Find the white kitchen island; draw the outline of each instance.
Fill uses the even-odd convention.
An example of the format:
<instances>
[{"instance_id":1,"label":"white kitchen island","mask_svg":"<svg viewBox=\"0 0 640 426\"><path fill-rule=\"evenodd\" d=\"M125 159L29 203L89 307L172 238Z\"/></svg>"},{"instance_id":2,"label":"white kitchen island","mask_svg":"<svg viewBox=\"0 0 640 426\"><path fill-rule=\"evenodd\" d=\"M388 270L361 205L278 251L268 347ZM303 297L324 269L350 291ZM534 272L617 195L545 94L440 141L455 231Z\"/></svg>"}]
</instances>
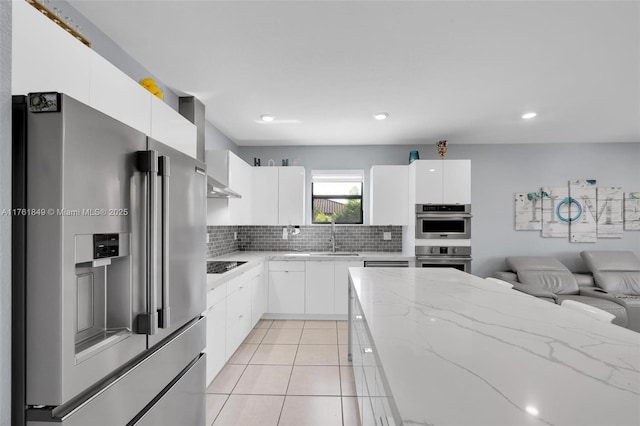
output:
<instances>
[{"instance_id":1,"label":"white kitchen island","mask_svg":"<svg viewBox=\"0 0 640 426\"><path fill-rule=\"evenodd\" d=\"M601 322L582 313L566 309L453 269L407 268L350 268L349 353L353 363L362 426L379 425L640 425L640 334L618 326Z\"/></svg>"}]
</instances>

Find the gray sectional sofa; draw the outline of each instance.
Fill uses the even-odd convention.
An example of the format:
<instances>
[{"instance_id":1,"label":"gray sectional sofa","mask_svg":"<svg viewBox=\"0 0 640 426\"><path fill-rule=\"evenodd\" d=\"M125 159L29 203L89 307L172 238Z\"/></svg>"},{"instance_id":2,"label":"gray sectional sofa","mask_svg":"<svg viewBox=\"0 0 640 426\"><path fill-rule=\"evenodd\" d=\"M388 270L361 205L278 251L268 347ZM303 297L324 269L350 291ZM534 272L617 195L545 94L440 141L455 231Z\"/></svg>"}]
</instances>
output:
<instances>
[{"instance_id":1,"label":"gray sectional sofa","mask_svg":"<svg viewBox=\"0 0 640 426\"><path fill-rule=\"evenodd\" d=\"M612 322L618 325L640 331L640 311L639 309L637 323L634 315L630 318L627 305L623 300L607 294L604 290L596 286L596 282L591 274L577 274L573 273L555 258L539 256L514 256L505 258L509 271L495 273L494 277L510 282L514 285L514 289L543 299L552 303L561 304L563 300L573 300L587 304L612 313L615 317Z\"/></svg>"}]
</instances>

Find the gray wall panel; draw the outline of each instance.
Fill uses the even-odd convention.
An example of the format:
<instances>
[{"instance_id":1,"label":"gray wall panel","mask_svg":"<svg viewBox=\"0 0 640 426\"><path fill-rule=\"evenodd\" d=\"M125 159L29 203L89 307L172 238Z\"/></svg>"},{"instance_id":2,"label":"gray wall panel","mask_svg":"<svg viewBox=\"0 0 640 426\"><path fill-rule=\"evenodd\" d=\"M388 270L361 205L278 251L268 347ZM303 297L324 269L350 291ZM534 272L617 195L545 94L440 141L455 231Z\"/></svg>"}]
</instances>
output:
<instances>
[{"instance_id":1,"label":"gray wall panel","mask_svg":"<svg viewBox=\"0 0 640 426\"><path fill-rule=\"evenodd\" d=\"M472 159L473 247L473 273L483 277L504 268L504 257L511 255L551 255L557 257L570 268L577 271L585 269L578 252L589 249L608 250L634 250L640 257L640 231L625 231L622 239L600 240L595 243L569 243L568 239L542 238L539 231L514 231L514 211L512 199L514 192L533 191L542 186L564 186L569 179L589 178L596 179L598 186L620 186L626 190L640 190L640 143L614 144L498 144L456 145L450 141L447 159ZM437 150L434 143L426 145L402 146L340 146L318 147L314 146L240 147L240 156L251 165L255 156L261 158L263 164L273 158L279 165L282 158L289 158L290 165L295 158L306 167L308 181L311 169L365 169L367 178L369 166L380 164L406 164L410 150L418 149L422 159L437 159ZM307 190L310 195L310 185L307 181ZM368 193L368 181L364 193Z\"/></svg>"}]
</instances>

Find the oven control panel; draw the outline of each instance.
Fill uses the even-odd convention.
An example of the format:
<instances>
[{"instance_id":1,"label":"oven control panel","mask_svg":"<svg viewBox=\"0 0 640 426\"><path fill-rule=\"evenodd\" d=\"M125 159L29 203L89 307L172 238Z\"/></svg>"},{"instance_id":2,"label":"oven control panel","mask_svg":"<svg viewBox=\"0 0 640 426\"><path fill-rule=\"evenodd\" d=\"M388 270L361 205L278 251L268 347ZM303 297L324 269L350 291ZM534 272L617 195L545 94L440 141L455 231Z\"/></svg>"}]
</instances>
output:
<instances>
[{"instance_id":1,"label":"oven control panel","mask_svg":"<svg viewBox=\"0 0 640 426\"><path fill-rule=\"evenodd\" d=\"M467 246L416 246L415 251L416 256L471 256L471 247Z\"/></svg>"}]
</instances>

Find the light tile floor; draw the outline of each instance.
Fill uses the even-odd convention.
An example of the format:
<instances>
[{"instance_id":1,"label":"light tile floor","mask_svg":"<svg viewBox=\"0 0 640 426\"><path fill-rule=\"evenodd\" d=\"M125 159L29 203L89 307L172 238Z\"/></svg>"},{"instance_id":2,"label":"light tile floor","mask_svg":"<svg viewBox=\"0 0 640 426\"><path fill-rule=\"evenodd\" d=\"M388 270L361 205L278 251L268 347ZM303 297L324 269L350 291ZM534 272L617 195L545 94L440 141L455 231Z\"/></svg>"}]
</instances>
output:
<instances>
[{"instance_id":1,"label":"light tile floor","mask_svg":"<svg viewBox=\"0 0 640 426\"><path fill-rule=\"evenodd\" d=\"M360 426L352 367L347 359L347 321L281 321L261 320L207 389L207 426L276 426L280 425L311 426Z\"/></svg>"}]
</instances>

